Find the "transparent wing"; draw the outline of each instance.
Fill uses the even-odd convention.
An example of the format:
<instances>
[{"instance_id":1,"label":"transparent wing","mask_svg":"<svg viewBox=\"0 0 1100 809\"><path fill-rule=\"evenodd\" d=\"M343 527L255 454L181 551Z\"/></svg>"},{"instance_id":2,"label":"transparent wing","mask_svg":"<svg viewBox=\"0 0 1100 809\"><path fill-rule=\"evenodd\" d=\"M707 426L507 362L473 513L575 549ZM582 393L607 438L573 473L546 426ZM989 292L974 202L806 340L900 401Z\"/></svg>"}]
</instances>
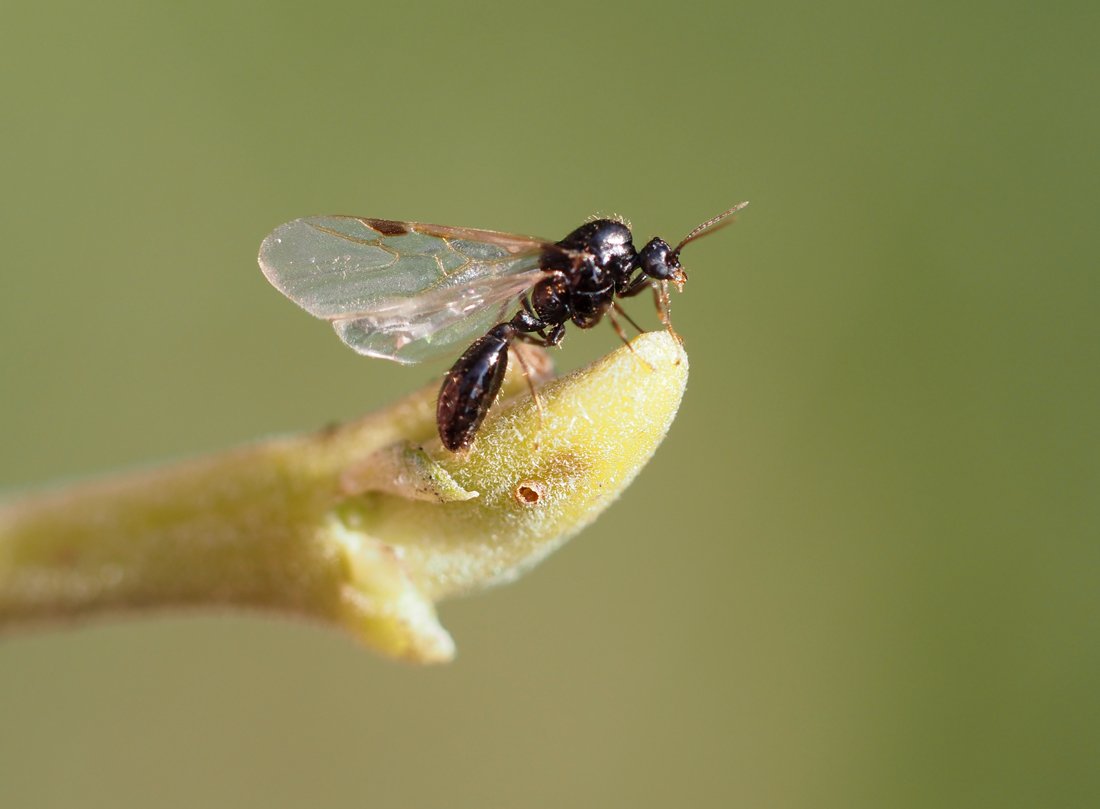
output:
<instances>
[{"instance_id":1,"label":"transparent wing","mask_svg":"<svg viewBox=\"0 0 1100 809\"><path fill-rule=\"evenodd\" d=\"M539 239L489 231L341 216L304 218L279 226L262 243L258 262L269 282L312 315L332 321L340 338L359 353L406 363L415 363L465 340L505 318L518 298L547 273L539 268L541 253L552 245Z\"/></svg>"},{"instance_id":2,"label":"transparent wing","mask_svg":"<svg viewBox=\"0 0 1100 809\"><path fill-rule=\"evenodd\" d=\"M533 268L505 276L490 276L455 287L446 287L377 307L373 312L356 317L335 320L333 324L340 339L360 354L389 359L406 364L416 363L480 336L493 325L511 317L518 299L548 273L539 269L536 256Z\"/></svg>"}]
</instances>

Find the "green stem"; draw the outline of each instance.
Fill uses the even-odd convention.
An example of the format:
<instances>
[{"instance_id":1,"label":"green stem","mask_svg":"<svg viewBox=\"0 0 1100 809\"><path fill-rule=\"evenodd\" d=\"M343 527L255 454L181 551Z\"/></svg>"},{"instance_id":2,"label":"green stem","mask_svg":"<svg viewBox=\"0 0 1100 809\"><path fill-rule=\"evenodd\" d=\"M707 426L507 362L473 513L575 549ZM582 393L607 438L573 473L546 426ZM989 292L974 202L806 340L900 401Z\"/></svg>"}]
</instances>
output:
<instances>
[{"instance_id":1,"label":"green stem","mask_svg":"<svg viewBox=\"0 0 1100 809\"><path fill-rule=\"evenodd\" d=\"M443 450L434 436L434 388L422 391L362 420L318 433L274 440L167 467L27 496L0 507L0 628L16 628L52 620L183 606L262 608L338 624L379 651L425 663L451 659L454 644L435 616L438 600L515 578L588 523L616 498L653 453L673 419L686 383L687 357L670 335L648 333L590 366L541 387L542 417L528 394L494 409L470 451L456 455ZM506 395L522 391L524 382L513 373L506 384Z\"/></svg>"}]
</instances>

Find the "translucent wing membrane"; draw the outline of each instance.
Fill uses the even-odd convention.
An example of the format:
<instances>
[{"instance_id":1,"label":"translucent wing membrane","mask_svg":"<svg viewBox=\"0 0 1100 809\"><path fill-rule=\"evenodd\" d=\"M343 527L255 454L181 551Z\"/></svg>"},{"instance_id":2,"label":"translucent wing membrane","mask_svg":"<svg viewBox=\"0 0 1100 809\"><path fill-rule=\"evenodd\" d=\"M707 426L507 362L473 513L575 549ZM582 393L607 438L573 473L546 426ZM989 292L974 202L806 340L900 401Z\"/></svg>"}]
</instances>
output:
<instances>
[{"instance_id":1,"label":"translucent wing membrane","mask_svg":"<svg viewBox=\"0 0 1100 809\"><path fill-rule=\"evenodd\" d=\"M304 218L280 226L263 241L258 261L266 277L277 289L314 316L330 320L342 340L359 353L411 364L467 340L507 317L517 299L546 274L539 266L541 253L548 245L543 240L488 231L340 216Z\"/></svg>"},{"instance_id":2,"label":"translucent wing membrane","mask_svg":"<svg viewBox=\"0 0 1100 809\"><path fill-rule=\"evenodd\" d=\"M546 273L539 269L537 256L533 258L534 267L508 275L475 279L458 287L450 286L380 306L371 313L352 318L336 319L333 324L340 339L360 354L390 359L407 364L419 362L482 334L493 325L509 318L519 298Z\"/></svg>"}]
</instances>

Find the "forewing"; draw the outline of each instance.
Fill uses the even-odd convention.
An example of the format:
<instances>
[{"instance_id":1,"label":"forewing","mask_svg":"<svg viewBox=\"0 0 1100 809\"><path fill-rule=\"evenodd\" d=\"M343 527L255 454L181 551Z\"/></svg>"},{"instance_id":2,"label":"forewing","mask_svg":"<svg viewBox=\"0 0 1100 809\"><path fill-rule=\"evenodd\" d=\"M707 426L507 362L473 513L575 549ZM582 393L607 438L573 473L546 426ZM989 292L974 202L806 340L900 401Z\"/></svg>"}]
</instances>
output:
<instances>
[{"instance_id":1,"label":"forewing","mask_svg":"<svg viewBox=\"0 0 1100 809\"><path fill-rule=\"evenodd\" d=\"M341 216L303 218L284 224L272 232L261 245L259 262L266 278L281 292L314 316L331 320L372 313L381 306L435 289L459 287L486 276L508 275L526 271L547 243L538 239L489 231Z\"/></svg>"},{"instance_id":2,"label":"forewing","mask_svg":"<svg viewBox=\"0 0 1100 809\"><path fill-rule=\"evenodd\" d=\"M263 241L258 259L265 275L276 288L311 314L332 321L341 339L359 353L407 363L415 362L464 340L504 318L510 305L545 274L539 267L541 253L551 246L543 240L489 231L341 216L303 218L280 226Z\"/></svg>"},{"instance_id":3,"label":"forewing","mask_svg":"<svg viewBox=\"0 0 1100 809\"><path fill-rule=\"evenodd\" d=\"M494 325L511 317L519 298L548 273L538 268L537 256L531 269L504 276L488 276L457 288L442 288L381 306L369 314L334 321L333 325L340 339L360 354L388 359L407 364L415 363L465 344L484 333Z\"/></svg>"}]
</instances>

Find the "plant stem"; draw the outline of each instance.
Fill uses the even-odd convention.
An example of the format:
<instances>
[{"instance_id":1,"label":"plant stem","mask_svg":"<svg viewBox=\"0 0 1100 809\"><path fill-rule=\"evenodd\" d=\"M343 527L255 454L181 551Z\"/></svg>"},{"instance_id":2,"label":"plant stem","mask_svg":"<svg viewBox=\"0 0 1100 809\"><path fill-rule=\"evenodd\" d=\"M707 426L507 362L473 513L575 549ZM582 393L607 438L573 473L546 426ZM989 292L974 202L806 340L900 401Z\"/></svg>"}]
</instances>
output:
<instances>
[{"instance_id":1,"label":"plant stem","mask_svg":"<svg viewBox=\"0 0 1100 809\"><path fill-rule=\"evenodd\" d=\"M303 436L275 439L205 458L19 498L0 507L0 630L102 614L185 606L261 608L335 623L381 652L421 662L446 661L454 655L453 640L437 621L434 605L440 599L515 578L588 523L615 499L654 452L672 422L686 383L687 359L678 343L665 332L647 334L581 370L542 387L542 419L530 395L520 395L491 413L468 453L449 454L434 436L434 386L353 423ZM506 395L526 389L523 380L513 373L506 383Z\"/></svg>"}]
</instances>

